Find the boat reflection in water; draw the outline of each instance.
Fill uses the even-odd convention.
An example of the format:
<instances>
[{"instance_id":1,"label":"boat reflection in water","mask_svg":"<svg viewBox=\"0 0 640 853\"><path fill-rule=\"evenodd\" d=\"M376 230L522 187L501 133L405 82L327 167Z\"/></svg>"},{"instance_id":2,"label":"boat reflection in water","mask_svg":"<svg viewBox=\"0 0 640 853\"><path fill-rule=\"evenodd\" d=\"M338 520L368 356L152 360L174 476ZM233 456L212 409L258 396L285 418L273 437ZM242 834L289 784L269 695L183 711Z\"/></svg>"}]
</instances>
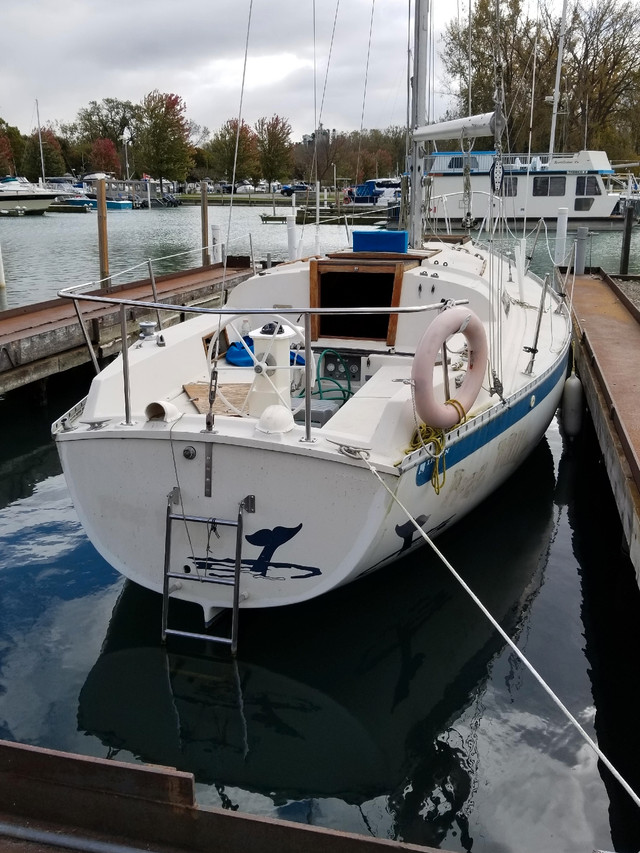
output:
<instances>
[{"instance_id":1,"label":"boat reflection in water","mask_svg":"<svg viewBox=\"0 0 640 853\"><path fill-rule=\"evenodd\" d=\"M240 626L240 655L233 664L226 649L171 637L167 651L159 644L161 597L128 582L115 608L101 654L88 676L79 697L79 729L98 737L111 750L126 749L142 760L192 772L198 782L215 785L219 793L231 787L241 810L247 810L242 791L261 793L281 807L294 801L332 797L357 805L379 796L386 797L396 838L435 845L454 827L465 848L466 812L474 785L473 743L457 742L449 729L486 681L491 661L505 644L428 547L361 582L295 608L243 611ZM465 522L438 540L440 548L510 635L518 634L541 584L553 525L554 460L544 440L517 474ZM195 620L199 611L188 609L177 618Z\"/></svg>"}]
</instances>

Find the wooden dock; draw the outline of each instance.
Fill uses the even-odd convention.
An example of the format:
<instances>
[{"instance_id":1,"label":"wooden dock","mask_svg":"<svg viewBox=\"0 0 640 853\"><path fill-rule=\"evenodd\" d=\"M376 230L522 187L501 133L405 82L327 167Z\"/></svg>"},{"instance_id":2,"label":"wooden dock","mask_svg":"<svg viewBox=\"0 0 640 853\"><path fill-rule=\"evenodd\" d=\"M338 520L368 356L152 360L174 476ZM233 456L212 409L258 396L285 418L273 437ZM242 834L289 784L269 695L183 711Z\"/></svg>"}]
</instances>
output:
<instances>
[{"instance_id":1,"label":"wooden dock","mask_svg":"<svg viewBox=\"0 0 640 853\"><path fill-rule=\"evenodd\" d=\"M17 853L52 853L61 849L83 850L89 853L140 853L151 850L166 853L209 853L216 850L231 853L386 853L409 850L418 853L437 853L431 848L241 813L224 809L198 806L195 797L194 777L189 773L159 766L138 765L0 741L0 849Z\"/></svg>"},{"instance_id":2,"label":"wooden dock","mask_svg":"<svg viewBox=\"0 0 640 853\"><path fill-rule=\"evenodd\" d=\"M632 276L614 276L596 268L576 277L572 298L575 362L598 438L621 521L631 560L640 586L640 379L638 367L640 359L640 278Z\"/></svg>"},{"instance_id":3,"label":"wooden dock","mask_svg":"<svg viewBox=\"0 0 640 853\"><path fill-rule=\"evenodd\" d=\"M92 361L72 300L57 298L49 301L0 312L0 394ZM228 259L225 277L222 264L214 264L182 272L156 277L156 289L159 301L182 306L216 307L224 301L226 291L253 274L247 258ZM84 325L98 362L119 353L121 347L120 317L118 307L84 301L81 308ZM130 299L152 301L153 293L150 278L93 292L100 295L115 293ZM129 336L138 334L140 320L156 319L155 312L150 313L147 309L127 308L127 328ZM164 327L183 321L189 312L163 312L162 321Z\"/></svg>"}]
</instances>

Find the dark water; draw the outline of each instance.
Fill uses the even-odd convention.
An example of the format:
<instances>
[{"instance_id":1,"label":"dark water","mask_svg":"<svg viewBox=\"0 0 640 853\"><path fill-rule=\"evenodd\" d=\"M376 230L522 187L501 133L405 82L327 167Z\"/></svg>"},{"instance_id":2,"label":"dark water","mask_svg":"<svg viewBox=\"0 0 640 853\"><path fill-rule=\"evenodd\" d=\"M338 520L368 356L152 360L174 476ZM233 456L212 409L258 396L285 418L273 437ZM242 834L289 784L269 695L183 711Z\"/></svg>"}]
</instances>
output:
<instances>
[{"instance_id":1,"label":"dark water","mask_svg":"<svg viewBox=\"0 0 640 853\"><path fill-rule=\"evenodd\" d=\"M0 402L3 440L0 448L0 735L9 740L128 761L167 764L194 773L201 803L449 849L525 853L536 851L637 850L640 846L639 812L428 549L348 588L292 609L242 614L238 665L231 664L226 650L172 639L165 650L160 644L160 597L123 581L92 549L78 523L48 433L49 423L82 394L89 377L78 374L50 384L48 403L27 392L13 392ZM640 789L640 749L633 710L638 706L638 592L631 567L621 550L621 531L597 447L590 426L569 446L555 422L529 461L487 504L438 540L438 545L633 786ZM177 622L198 628L198 612L187 607L174 613Z\"/></svg>"}]
</instances>

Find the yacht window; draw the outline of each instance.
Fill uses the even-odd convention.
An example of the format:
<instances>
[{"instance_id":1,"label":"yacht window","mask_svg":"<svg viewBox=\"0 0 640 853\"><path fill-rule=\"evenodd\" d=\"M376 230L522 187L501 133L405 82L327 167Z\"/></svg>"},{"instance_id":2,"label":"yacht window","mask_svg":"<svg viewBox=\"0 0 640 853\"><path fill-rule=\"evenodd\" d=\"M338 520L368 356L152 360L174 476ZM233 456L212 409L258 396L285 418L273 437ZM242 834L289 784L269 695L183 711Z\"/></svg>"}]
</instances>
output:
<instances>
[{"instance_id":1,"label":"yacht window","mask_svg":"<svg viewBox=\"0 0 640 853\"><path fill-rule=\"evenodd\" d=\"M450 158L447 168L453 170L462 170L464 167L466 158L462 156L455 156ZM469 158L469 165L470 169L474 170L478 170L478 162L477 157L473 156Z\"/></svg>"},{"instance_id":2,"label":"yacht window","mask_svg":"<svg viewBox=\"0 0 640 853\"><path fill-rule=\"evenodd\" d=\"M517 196L517 189L518 177L506 175L504 176L500 195L501 194L504 197L513 197Z\"/></svg>"},{"instance_id":3,"label":"yacht window","mask_svg":"<svg viewBox=\"0 0 640 853\"><path fill-rule=\"evenodd\" d=\"M596 175L590 175L588 176L578 176L576 179L576 196L592 196L601 195L601 190Z\"/></svg>"},{"instance_id":4,"label":"yacht window","mask_svg":"<svg viewBox=\"0 0 640 853\"><path fill-rule=\"evenodd\" d=\"M579 197L574 200L574 211L586 211L590 210L594 202L594 197Z\"/></svg>"},{"instance_id":5,"label":"yacht window","mask_svg":"<svg viewBox=\"0 0 640 853\"><path fill-rule=\"evenodd\" d=\"M565 192L566 178L563 176L535 176L533 180L533 196L564 196Z\"/></svg>"}]
</instances>

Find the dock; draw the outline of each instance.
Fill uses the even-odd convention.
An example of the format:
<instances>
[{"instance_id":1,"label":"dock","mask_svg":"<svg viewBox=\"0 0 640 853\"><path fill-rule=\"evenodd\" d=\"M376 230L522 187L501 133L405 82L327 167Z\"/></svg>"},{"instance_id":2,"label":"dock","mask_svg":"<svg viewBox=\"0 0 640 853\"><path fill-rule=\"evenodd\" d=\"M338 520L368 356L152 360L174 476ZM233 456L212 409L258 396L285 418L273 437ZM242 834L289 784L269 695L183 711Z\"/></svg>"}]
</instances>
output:
<instances>
[{"instance_id":1,"label":"dock","mask_svg":"<svg viewBox=\"0 0 640 853\"><path fill-rule=\"evenodd\" d=\"M92 361L84 333L90 340L97 362L115 356L121 349L120 315L118 307L91 302L80 303L84 328L83 332L72 299L57 299L0 312L0 395L17 388ZM253 274L248 258L229 258L225 272L221 263L155 277L158 301L180 306L217 307L226 299L226 291ZM152 301L153 293L151 279L142 280L90 292L103 296L116 293L129 299ZM127 332L130 337L138 334L140 320L156 319L156 314L147 309L127 308ZM189 312L163 312L162 325L166 327L185 320Z\"/></svg>"},{"instance_id":2,"label":"dock","mask_svg":"<svg viewBox=\"0 0 640 853\"><path fill-rule=\"evenodd\" d=\"M83 756L0 740L0 849L14 853L48 853L68 849L108 853L140 853L151 850L160 853L206 853L213 851L240 853L387 853L398 851L436 853L435 849L274 819L244 814L235 811L196 805L194 775L170 768L132 764L88 756Z\"/></svg>"},{"instance_id":3,"label":"dock","mask_svg":"<svg viewBox=\"0 0 640 853\"><path fill-rule=\"evenodd\" d=\"M631 561L640 586L640 378L638 370L640 359L640 277L608 274L599 268L593 268L575 278L572 296L572 305L576 370L581 380L616 503Z\"/></svg>"}]
</instances>

